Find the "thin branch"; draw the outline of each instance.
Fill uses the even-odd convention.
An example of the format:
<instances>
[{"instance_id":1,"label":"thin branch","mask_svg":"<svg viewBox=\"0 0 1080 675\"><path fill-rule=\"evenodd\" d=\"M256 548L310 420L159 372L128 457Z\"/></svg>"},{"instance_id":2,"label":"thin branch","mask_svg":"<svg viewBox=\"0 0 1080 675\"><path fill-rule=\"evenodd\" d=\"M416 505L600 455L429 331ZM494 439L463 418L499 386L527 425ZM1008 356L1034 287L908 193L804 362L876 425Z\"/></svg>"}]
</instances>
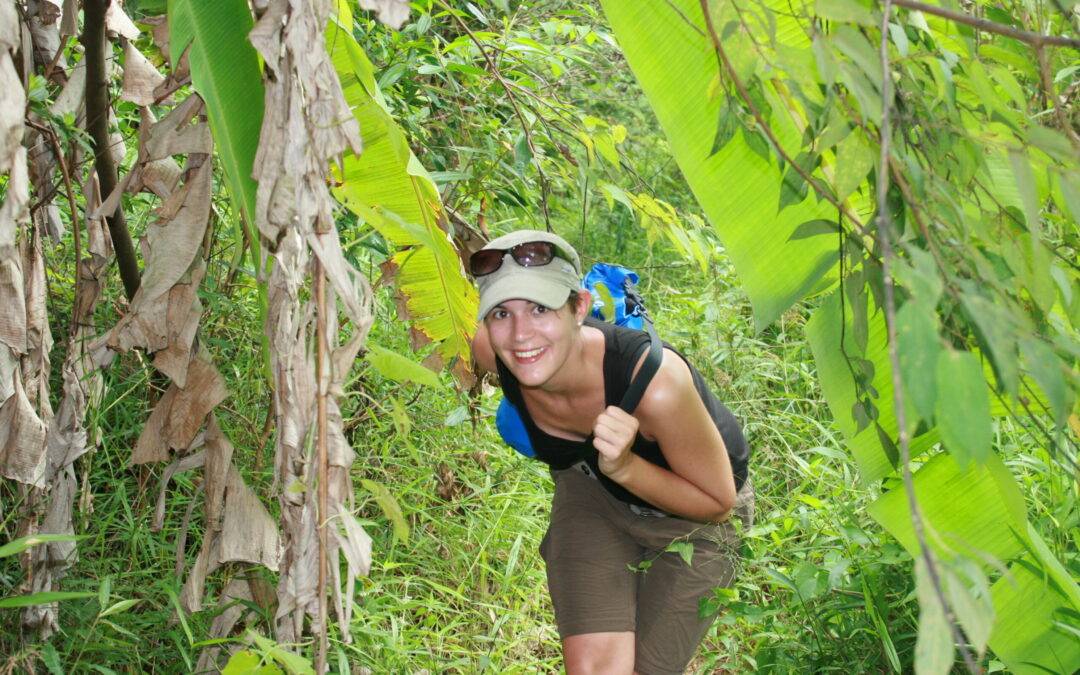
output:
<instances>
[{"instance_id":1,"label":"thin branch","mask_svg":"<svg viewBox=\"0 0 1080 675\"><path fill-rule=\"evenodd\" d=\"M1053 82L1051 76L1049 63L1044 45L1040 44L1034 47L1036 53L1041 85L1048 103L1053 106L1055 117L1061 129L1067 136L1075 149L1080 153L1080 137L1066 116L1060 98L1054 94Z\"/></svg>"},{"instance_id":2,"label":"thin branch","mask_svg":"<svg viewBox=\"0 0 1080 675\"><path fill-rule=\"evenodd\" d=\"M111 194L117 183L117 171L108 148L109 140L108 122L109 96L105 62L105 51L108 46L105 35L105 14L109 0L86 0L84 7L84 31L81 40L85 48L87 75L85 99L87 127L94 144L95 166L103 199ZM119 204L114 213L106 215L117 262L127 298L132 300L141 282L136 254L121 206Z\"/></svg>"},{"instance_id":3,"label":"thin branch","mask_svg":"<svg viewBox=\"0 0 1080 675\"><path fill-rule=\"evenodd\" d=\"M1040 47L1045 45L1070 47L1080 49L1080 39L1053 35L1049 35L1018 29L1010 26L942 7L922 3L915 0L892 0L892 4L900 7L938 16L984 31L1010 37L1024 42L1036 47Z\"/></svg>"},{"instance_id":4,"label":"thin branch","mask_svg":"<svg viewBox=\"0 0 1080 675\"><path fill-rule=\"evenodd\" d=\"M527 145L535 161L541 185L541 205L546 227L550 232L551 228L548 204L548 195L549 189L548 180L542 168L529 126L515 97L494 61L483 45L470 28L444 0L438 0L438 4L442 6L455 21L461 27L476 46L487 63L493 76L503 88L522 127Z\"/></svg>"},{"instance_id":5,"label":"thin branch","mask_svg":"<svg viewBox=\"0 0 1080 675\"><path fill-rule=\"evenodd\" d=\"M325 273L317 256L314 262L314 292L317 309L316 320L316 339L317 451L318 491L317 495L318 551L318 583L317 587L319 619L316 673L325 673L328 648L328 615L326 585L328 573L328 547L327 524L329 519L328 502L327 395L327 307L325 287Z\"/></svg>"},{"instance_id":6,"label":"thin branch","mask_svg":"<svg viewBox=\"0 0 1080 675\"><path fill-rule=\"evenodd\" d=\"M877 237L881 254L889 357L892 374L894 412L897 424L904 486L914 531L935 595L943 610L953 638L970 673L980 673L981 669L968 649L965 638L945 596L935 557L926 540L922 515L917 501L910 464L911 454L897 341L896 306L891 268L893 256L891 237L891 219L887 199L889 182L892 92L892 76L888 49L889 23L892 0L884 0L880 47L883 77L882 96L882 117L880 127L880 159L876 177L877 225Z\"/></svg>"},{"instance_id":7,"label":"thin branch","mask_svg":"<svg viewBox=\"0 0 1080 675\"><path fill-rule=\"evenodd\" d=\"M863 236L872 238L872 234L868 232L858 216L843 202L839 200L824 186L808 172L798 165L784 149L752 99L748 91L729 60L714 26L709 8L709 0L699 0L703 12L707 30L712 42L721 70L726 72L734 84L741 98L750 111L758 125L768 138L780 157L823 199L827 201L843 213L845 217Z\"/></svg>"}]
</instances>

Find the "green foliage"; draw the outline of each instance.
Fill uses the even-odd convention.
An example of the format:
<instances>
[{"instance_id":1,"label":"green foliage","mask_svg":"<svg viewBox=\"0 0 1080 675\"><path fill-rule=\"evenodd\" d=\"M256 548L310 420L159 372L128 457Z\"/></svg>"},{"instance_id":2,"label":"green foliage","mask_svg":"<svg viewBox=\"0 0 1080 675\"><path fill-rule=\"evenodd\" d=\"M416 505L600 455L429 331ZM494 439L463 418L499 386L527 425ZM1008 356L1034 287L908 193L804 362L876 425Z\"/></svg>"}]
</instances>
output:
<instances>
[{"instance_id":1,"label":"green foliage","mask_svg":"<svg viewBox=\"0 0 1080 675\"><path fill-rule=\"evenodd\" d=\"M910 672L915 667L923 580L910 574L917 544L896 472L899 429L894 412L878 250L775 153L708 47L696 2L613 8L628 15L682 7L685 60L652 75L687 78L668 87L661 124L686 116L695 135L661 135L602 15L587 3L418 2L402 32L386 31L363 17L329 27L330 45L365 138L365 154L346 158L342 201L354 181L396 208L369 203L339 215L338 226L351 259L371 276L391 257L405 270L429 240L444 247L445 270L461 270L446 236L545 225L545 196L552 225L591 259L615 260L640 269L664 336L687 354L743 422L753 448L757 522L742 533L744 564L733 589L717 589L702 605L717 618L691 668L701 672ZM1034 61L1022 47L902 10L887 30L900 104L894 155L916 199L890 194L901 252L892 269L900 285L897 328L917 489L950 606L988 671L1066 672L1077 659L1077 501L1065 425L1075 409L1075 326L1080 317L1074 234L1080 191L1068 140L1037 94ZM546 471L500 445L490 423L497 400L483 391L471 398L384 374L365 359L354 365L340 409L353 447L363 448L355 513L375 539L372 574L355 582L352 644L330 638L339 665L385 672L559 671L559 649L537 551L550 498ZM224 578L212 576L204 611L180 612L174 566L193 564L204 530L197 473L178 474L168 487L163 529L149 529L161 467L127 468L128 455L149 413L144 393L154 387L138 355L118 357L90 423L103 441L75 467L82 476L75 529L87 537L61 589L81 597L60 603L61 632L45 645L18 642L18 610L0 610L0 652L16 671L194 670L202 650L224 644L210 637ZM731 59L789 155L871 226L878 128L862 111L881 107L874 73L880 12L857 0L822 0L773 12L766 3L713 2ZM276 502L264 428L268 396L253 338L261 332L254 272L227 264L242 242L234 213L219 194L202 300L206 312L199 338L220 365L232 396L219 412L244 478L272 507ZM986 460L960 464L939 446L937 358L953 351L977 359L993 422ZM48 255L54 335L61 335L70 312L72 246L68 238ZM390 291L380 286L371 343L397 355L410 348ZM245 635L229 669L284 672L274 641ZM0 529L13 537L21 497L0 482ZM25 577L13 555L0 558L0 594L11 595ZM670 155L699 167L690 182L707 203L707 226ZM244 602L254 633L272 633L272 610ZM453 277L426 265L415 269L433 298ZM1069 58L1049 50L1058 95L1070 85ZM132 224L151 218L151 198L124 199ZM109 285L98 317L108 326L123 304ZM654 57L620 33L633 67ZM136 137L135 118L120 106L120 133ZM55 86L43 80L33 85L42 111ZM492 56L525 120L479 50ZM237 195L223 155L217 180ZM813 316L798 298L823 291ZM1044 6L1045 29L1057 30L1061 19ZM64 145L79 138L72 129L60 129ZM1023 25L1029 16L1017 10L1007 19ZM995 21L1004 9L979 5Z\"/></svg>"},{"instance_id":2,"label":"green foliage","mask_svg":"<svg viewBox=\"0 0 1080 675\"><path fill-rule=\"evenodd\" d=\"M1076 312L1078 230L1068 194L1080 173L1080 138L1057 97L1065 87L1051 75L1068 72L1068 50L1050 50L1040 55L991 31L978 36L964 23L896 9L882 35L880 12L854 0L820 0L815 4L686 0L664 3L603 3L616 35L670 142L679 166L722 239L752 300L759 328L773 322L789 305L841 282L817 310L808 330L825 396L867 483L897 474L906 435L913 458L934 450L939 439L959 464L935 454L915 475L916 492L929 521L928 544L943 556L997 557L1004 563L1019 554L1027 526L1017 483L994 453L995 415L1023 416L1063 469L1072 471L1078 459L1075 443L1061 432L1080 388ZM893 489L872 506L872 513L914 553L916 549L903 492ZM952 642L920 651L916 666L929 672L945 672L952 664ZM892 119L886 163L890 193L874 195L886 111ZM1069 19L1051 10L1048 20L1029 29L1069 32ZM907 429L899 430L892 386L899 378L902 398ZM1033 652L1008 654L1010 668L1041 657ZM885 306L885 285L896 282L898 307ZM900 259L878 245L881 222ZM925 621L943 620L944 610L924 605ZM896 343L891 345L886 323L895 321ZM875 203L885 204L889 214L872 214ZM986 627L969 622L972 633L983 636ZM885 76L896 94L883 98ZM959 593L956 612L971 604ZM894 376L891 351L898 357L900 372ZM882 48L891 66L883 75ZM897 271L886 279L883 262ZM752 185L756 199L739 191ZM763 131L769 142L750 141ZM1080 661L1063 661L1071 671Z\"/></svg>"},{"instance_id":3,"label":"green foliage","mask_svg":"<svg viewBox=\"0 0 1080 675\"><path fill-rule=\"evenodd\" d=\"M242 0L223 0L207 3L196 0L168 0L169 58L174 65L180 63L181 57L186 51L194 88L204 100L216 146L234 202L248 228L254 224L256 185L252 175L263 117L263 91L261 70L257 55L247 37L254 23L247 3ZM250 237L256 247L258 237Z\"/></svg>"},{"instance_id":4,"label":"green foliage","mask_svg":"<svg viewBox=\"0 0 1080 675\"><path fill-rule=\"evenodd\" d=\"M377 345L369 345L366 359L380 375L397 382L412 382L428 386L437 387L442 386L437 374L417 363L401 355Z\"/></svg>"},{"instance_id":5,"label":"green foliage","mask_svg":"<svg viewBox=\"0 0 1080 675\"><path fill-rule=\"evenodd\" d=\"M796 301L835 282L836 243L821 237L795 241L790 239L800 224L811 220L835 218L827 206L813 200L780 195L786 189L805 196L806 184L788 187L797 180L777 181L771 160L761 155L751 130L733 137L721 151L711 154L708 147L715 135L717 112L725 100L712 50L704 47L700 19L688 22L685 17L701 16L696 2L683 1L675 4L603 2L621 46L665 132L681 170L726 249L755 308L756 326L762 330ZM796 145L802 133L786 117L775 117L782 143ZM780 110L782 101L766 98L767 105ZM788 208L775 208L782 200L785 207L790 199L795 199ZM760 89L768 98L770 90Z\"/></svg>"},{"instance_id":6,"label":"green foliage","mask_svg":"<svg viewBox=\"0 0 1080 675\"><path fill-rule=\"evenodd\" d=\"M75 535L47 534L39 534L37 535L28 535L11 541L1 546L0 547L0 558L6 557L18 554L40 544L55 542L68 542L77 541L83 537Z\"/></svg>"},{"instance_id":7,"label":"green foliage","mask_svg":"<svg viewBox=\"0 0 1080 675\"><path fill-rule=\"evenodd\" d=\"M341 169L341 184L334 190L338 199L401 251L392 257L396 284L405 296L411 320L427 339L439 343L439 352L445 360L466 359L474 329L477 300L475 289L465 277L457 255L438 222L445 221L437 188L424 168L410 150L405 136L391 116L385 100L375 80L373 66L349 30L352 24L351 14L344 12L328 28L326 35L327 46L339 75L345 96L362 130L364 149L360 155L346 154Z\"/></svg>"}]
</instances>

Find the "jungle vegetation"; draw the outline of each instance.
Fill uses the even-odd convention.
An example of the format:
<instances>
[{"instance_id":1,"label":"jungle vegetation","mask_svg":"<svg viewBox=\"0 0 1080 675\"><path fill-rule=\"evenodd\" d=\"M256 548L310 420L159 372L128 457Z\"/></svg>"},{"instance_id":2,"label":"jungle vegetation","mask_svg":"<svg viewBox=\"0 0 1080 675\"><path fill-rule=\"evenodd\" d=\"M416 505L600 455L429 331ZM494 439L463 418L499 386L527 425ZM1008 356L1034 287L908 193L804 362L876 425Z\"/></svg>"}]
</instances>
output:
<instances>
[{"instance_id":1,"label":"jungle vegetation","mask_svg":"<svg viewBox=\"0 0 1080 675\"><path fill-rule=\"evenodd\" d=\"M559 649L538 552L552 484L545 470L501 444L491 422L500 394L470 366L477 296L461 262L488 239L515 228L550 228L573 242L587 262L616 261L636 269L660 333L690 356L743 423L752 445L758 521L744 532L744 567L736 582L701 603L717 619L691 667L697 672L1076 672L1080 667L1080 417L1077 408L1080 308L1080 5L1074 0L655 0L214 0L0 0L0 672L559 672Z\"/></svg>"}]
</instances>

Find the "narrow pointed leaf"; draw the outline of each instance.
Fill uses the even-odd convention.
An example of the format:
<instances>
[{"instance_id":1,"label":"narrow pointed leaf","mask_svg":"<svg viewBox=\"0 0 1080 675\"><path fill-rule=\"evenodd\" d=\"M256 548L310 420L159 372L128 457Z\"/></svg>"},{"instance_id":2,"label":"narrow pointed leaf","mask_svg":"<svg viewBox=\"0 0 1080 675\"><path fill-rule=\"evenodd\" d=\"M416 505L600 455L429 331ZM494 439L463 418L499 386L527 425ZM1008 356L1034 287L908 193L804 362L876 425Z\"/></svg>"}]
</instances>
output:
<instances>
[{"instance_id":1,"label":"narrow pointed leaf","mask_svg":"<svg viewBox=\"0 0 1080 675\"><path fill-rule=\"evenodd\" d=\"M232 196L247 224L253 223L257 185L251 175L263 117L263 92L262 77L256 52L247 37L253 26L253 19L247 2L243 0L217 0L210 2L195 0L168 0L169 49L171 63L177 64L185 50L190 49L188 56L193 86L204 100L216 146Z\"/></svg>"}]
</instances>

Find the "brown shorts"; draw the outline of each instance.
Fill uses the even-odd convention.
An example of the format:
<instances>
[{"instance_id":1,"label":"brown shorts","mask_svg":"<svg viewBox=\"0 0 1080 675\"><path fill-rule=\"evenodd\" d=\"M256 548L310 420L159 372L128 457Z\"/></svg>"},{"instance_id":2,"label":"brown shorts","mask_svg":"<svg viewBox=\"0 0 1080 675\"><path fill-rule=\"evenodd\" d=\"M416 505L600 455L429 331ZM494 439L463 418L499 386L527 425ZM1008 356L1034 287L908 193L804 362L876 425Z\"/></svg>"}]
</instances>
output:
<instances>
[{"instance_id":1,"label":"brown shorts","mask_svg":"<svg viewBox=\"0 0 1080 675\"><path fill-rule=\"evenodd\" d=\"M550 525L539 550L546 563L549 586L560 637L599 632L636 632L635 670L643 674L683 672L714 617L700 618L698 601L719 586L729 586L735 577L739 540L731 520L721 524L703 524L675 517L639 514L607 492L598 481L575 468L552 472L555 486ZM748 481L739 492L734 514L749 528L753 517L754 492ZM675 540L693 543L692 563L689 567L678 552L664 550Z\"/></svg>"}]
</instances>

